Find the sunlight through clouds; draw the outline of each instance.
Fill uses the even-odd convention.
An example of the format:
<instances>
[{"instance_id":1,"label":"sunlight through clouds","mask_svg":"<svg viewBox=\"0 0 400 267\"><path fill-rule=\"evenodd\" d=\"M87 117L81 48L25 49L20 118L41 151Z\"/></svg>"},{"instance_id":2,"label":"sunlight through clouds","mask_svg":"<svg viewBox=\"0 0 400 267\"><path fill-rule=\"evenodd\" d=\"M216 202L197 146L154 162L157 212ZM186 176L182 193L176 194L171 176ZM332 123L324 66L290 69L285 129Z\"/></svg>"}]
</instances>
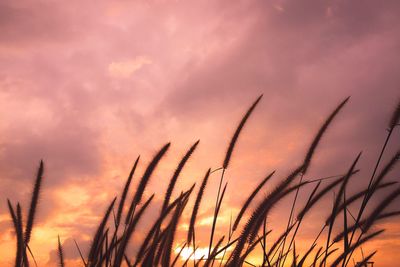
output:
<instances>
[{"instance_id":1,"label":"sunlight through clouds","mask_svg":"<svg viewBox=\"0 0 400 267\"><path fill-rule=\"evenodd\" d=\"M144 56L140 56L136 58L132 60L131 60L116 62L112 62L108 67L109 74L114 77L121 78L127 78L131 77L134 73L138 71L142 68L147 65L152 64L152 62L148 57Z\"/></svg>"}]
</instances>

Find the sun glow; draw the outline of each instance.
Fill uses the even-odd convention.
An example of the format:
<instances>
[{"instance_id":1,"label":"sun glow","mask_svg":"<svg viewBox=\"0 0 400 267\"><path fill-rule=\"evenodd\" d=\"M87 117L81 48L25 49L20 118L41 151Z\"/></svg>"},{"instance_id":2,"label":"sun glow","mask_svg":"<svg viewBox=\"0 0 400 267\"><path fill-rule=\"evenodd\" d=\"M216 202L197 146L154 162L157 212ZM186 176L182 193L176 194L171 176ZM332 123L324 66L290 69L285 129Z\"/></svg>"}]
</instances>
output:
<instances>
[{"instance_id":1,"label":"sun glow","mask_svg":"<svg viewBox=\"0 0 400 267\"><path fill-rule=\"evenodd\" d=\"M178 247L175 249L175 253L177 256L180 252L180 257L183 261L190 260L205 260L208 258L209 248L207 247L198 248L194 251L193 247ZM225 250L228 251L233 249L229 248ZM222 252L221 251L219 255L221 255L224 253Z\"/></svg>"},{"instance_id":2,"label":"sun glow","mask_svg":"<svg viewBox=\"0 0 400 267\"><path fill-rule=\"evenodd\" d=\"M181 250L180 256L182 260L192 259L191 260L196 259L194 260L207 259L208 257L208 255L209 249L204 247L205 248L197 248L194 253L193 247L184 247L182 250L182 247L177 247L175 250L176 255L177 253L178 255Z\"/></svg>"}]
</instances>

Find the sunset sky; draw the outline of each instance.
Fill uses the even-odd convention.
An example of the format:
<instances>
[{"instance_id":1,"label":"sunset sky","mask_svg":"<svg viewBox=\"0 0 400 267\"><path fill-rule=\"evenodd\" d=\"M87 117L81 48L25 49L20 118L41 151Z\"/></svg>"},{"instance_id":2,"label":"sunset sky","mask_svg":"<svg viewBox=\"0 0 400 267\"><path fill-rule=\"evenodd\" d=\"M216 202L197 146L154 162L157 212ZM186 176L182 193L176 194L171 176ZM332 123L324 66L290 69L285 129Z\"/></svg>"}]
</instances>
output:
<instances>
[{"instance_id":1,"label":"sunset sky","mask_svg":"<svg viewBox=\"0 0 400 267\"><path fill-rule=\"evenodd\" d=\"M157 217L168 181L182 156L195 141L200 139L200 144L180 177L174 196L195 183L200 184L206 170L221 167L227 145L244 112L260 94L264 96L241 134L225 177L229 183L218 226L218 237L226 233L231 214L235 217L242 203L260 181L271 171L276 170L276 174L259 196L258 201L271 190L272 186L300 163L307 148L323 120L340 101L351 95L350 101L336 119L319 146L307 178L311 179L345 173L359 152L364 151L358 167L362 170L352 181L350 187L354 192L366 186L386 135L390 116L400 98L400 2L396 0L377 1L365 0L178 1L55 1L24 1L2 0L0 4L0 266L14 266L15 238L5 199L20 201L26 213L39 159L45 161L45 175L31 247L40 266L55 266L57 235L61 237L70 266L76 266L79 257L72 239L86 249L106 207L122 189L134 161L139 154L141 159L134 181L135 185L154 154L167 142L171 142L170 150L156 170L146 191L146 197L156 192L154 203L146 214L147 221ZM400 217L379 223L387 232L365 247L365 253L379 250L375 257L376 267L388 267L400 261ZM206 247L219 177L218 171L211 176L199 214L198 229L200 242ZM300 233L305 246L314 238L326 217L326 206L331 207L330 197L309 216ZM276 237L290 209L291 197L272 211L269 221ZM398 126L391 140L383 161L391 157L400 147L400 130ZM148 225L142 223L132 241L132 256L135 251L135 242L144 236ZM389 174L389 180L399 180L400 170L399 166ZM186 230L190 214L184 214L180 231ZM300 193L300 200L306 199L310 186Z\"/></svg>"}]
</instances>

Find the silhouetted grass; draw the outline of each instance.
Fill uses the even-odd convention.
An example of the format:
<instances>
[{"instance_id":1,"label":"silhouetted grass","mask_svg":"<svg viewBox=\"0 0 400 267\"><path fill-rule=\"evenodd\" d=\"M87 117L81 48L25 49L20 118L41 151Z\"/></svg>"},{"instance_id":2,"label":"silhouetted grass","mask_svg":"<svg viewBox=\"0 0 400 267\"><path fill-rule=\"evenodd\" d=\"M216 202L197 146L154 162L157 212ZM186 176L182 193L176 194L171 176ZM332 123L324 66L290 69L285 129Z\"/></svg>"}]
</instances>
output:
<instances>
[{"instance_id":1,"label":"silhouetted grass","mask_svg":"<svg viewBox=\"0 0 400 267\"><path fill-rule=\"evenodd\" d=\"M185 248L192 248L194 254L199 245L196 236L196 220L208 181L212 172L208 169L199 187L192 210L185 242L181 245L179 252L174 254L178 229L188 202L195 188L195 184L183 192L176 198L171 200L177 180L182 170L199 143L195 142L181 159L169 182L158 217L153 221L145 221L149 228L142 241L135 241L134 246L138 248L136 255L128 248L138 224L144 220L144 214L153 203L154 194L149 197L146 202L141 203L146 188L155 169L169 148L170 142L163 146L155 155L145 170L143 175L130 202L126 204L131 183L139 162L139 156L135 161L121 194L116 215L113 210L116 198L109 205L94 235L87 256L83 254L77 242L74 240L82 262L82 266L88 267L151 266L174 266L179 264L211 267L217 262L222 266L234 267L243 265L258 266L249 260L249 256L259 245L263 252L260 257L263 266L284 267L287 258L292 266L347 266L355 251L367 242L383 233L384 229L374 229L377 221L400 215L400 211L386 211L387 207L400 196L400 187L390 191L395 182L383 182L399 160L399 150L378 173L378 168L393 132L399 124L400 112L400 103L391 116L387 135L367 186L358 192L348 195L347 185L352 177L358 172L356 165L361 155L357 156L345 174L324 185L326 178L309 180L306 176L316 150L325 133L350 98L343 100L331 113L320 127L306 152L302 163L284 178L279 181L277 186L259 201L255 198L275 172L270 173L257 186L246 199L228 230L228 237L224 245L225 235L218 238L218 242L214 246L213 241L216 232L216 224L227 189L227 182L224 183L224 175L229 165L236 144L244 126L262 97L261 95L249 108L238 125L230 141L222 165L216 170L222 170L217 193L207 254L191 262L190 256L181 263L179 258ZM8 207L16 238L15 267L30 267L30 260L36 264L29 246L38 207L45 164L41 161L38 170L24 227L24 221L20 205L13 206L11 201L7 200ZM311 245L301 254L298 249L299 240L297 234L305 217L312 212L313 208L335 189L337 190L329 216L320 221L322 228ZM271 232L267 219L272 209L293 192L296 193L285 228L276 239L267 241ZM313 189L305 204L294 214L299 201L297 195L305 185L313 185ZM377 191L385 193L385 197L365 216L368 204ZM58 254L60 266L66 266L64 249L58 236ZM358 201L362 201L355 217L349 212L349 207ZM375 250L356 264L361 267L375 255ZM342 214L342 230L334 234L334 230ZM124 215L125 223L124 229L118 229ZM252 206L256 206L249 215L245 215ZM235 189L234 196L241 194L241 190ZM322 233L327 229L326 238ZM287 247L285 245L286 240L290 240ZM125 205L128 210L125 215ZM235 231L241 227L241 232ZM245 223L240 222L247 218Z\"/></svg>"}]
</instances>

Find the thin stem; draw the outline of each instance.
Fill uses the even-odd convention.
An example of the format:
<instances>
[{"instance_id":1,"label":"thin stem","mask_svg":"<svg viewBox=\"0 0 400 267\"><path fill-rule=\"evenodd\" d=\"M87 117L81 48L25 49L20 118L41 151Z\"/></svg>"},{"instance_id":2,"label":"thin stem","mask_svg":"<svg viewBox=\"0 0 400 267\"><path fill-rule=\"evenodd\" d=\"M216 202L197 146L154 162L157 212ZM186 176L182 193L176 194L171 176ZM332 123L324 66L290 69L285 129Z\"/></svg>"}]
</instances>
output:
<instances>
[{"instance_id":1,"label":"thin stem","mask_svg":"<svg viewBox=\"0 0 400 267\"><path fill-rule=\"evenodd\" d=\"M209 244L208 257L210 257L213 240L215 228L216 226L216 222L218 214L218 207L220 200L221 189L224 176L226 168L225 170L225 167L222 171L222 172L218 189L215 208L214 213L213 222L211 232L210 240Z\"/></svg>"}]
</instances>

